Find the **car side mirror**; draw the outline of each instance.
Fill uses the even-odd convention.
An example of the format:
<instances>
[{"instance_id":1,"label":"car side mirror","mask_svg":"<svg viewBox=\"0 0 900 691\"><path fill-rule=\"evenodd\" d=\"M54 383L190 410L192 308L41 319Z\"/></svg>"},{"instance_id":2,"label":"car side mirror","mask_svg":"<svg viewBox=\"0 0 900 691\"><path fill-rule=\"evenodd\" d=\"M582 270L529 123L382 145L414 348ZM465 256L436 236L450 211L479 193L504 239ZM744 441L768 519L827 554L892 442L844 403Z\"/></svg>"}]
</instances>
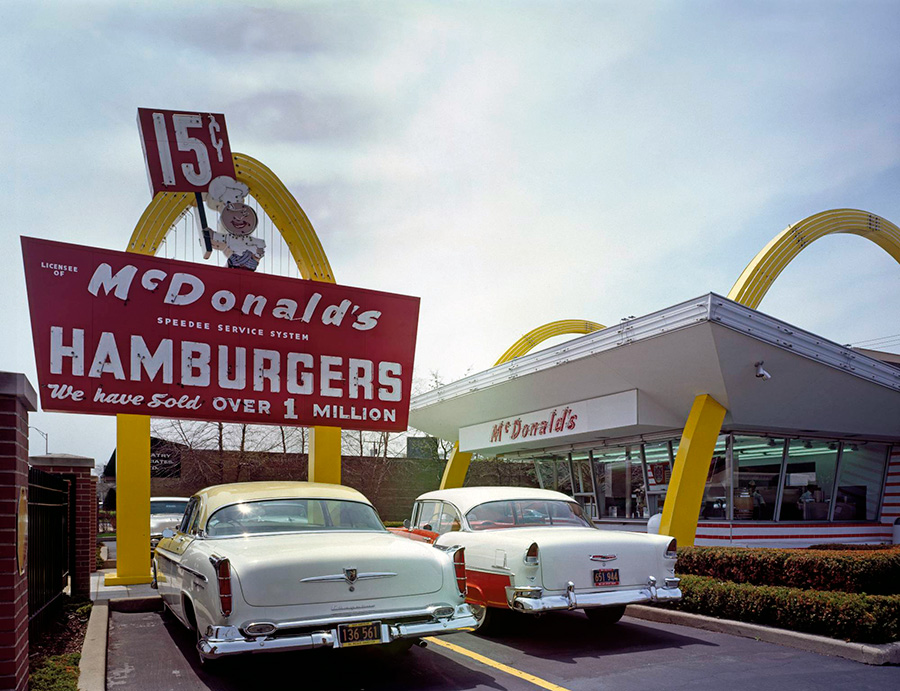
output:
<instances>
[{"instance_id":1,"label":"car side mirror","mask_svg":"<svg viewBox=\"0 0 900 691\"><path fill-rule=\"evenodd\" d=\"M405 529L409 529L411 525L410 520L411 519L404 519L403 522L403 526Z\"/></svg>"},{"instance_id":2,"label":"car side mirror","mask_svg":"<svg viewBox=\"0 0 900 691\"><path fill-rule=\"evenodd\" d=\"M171 538L175 536L175 531L169 528L162 530L162 537L165 538Z\"/></svg>"}]
</instances>

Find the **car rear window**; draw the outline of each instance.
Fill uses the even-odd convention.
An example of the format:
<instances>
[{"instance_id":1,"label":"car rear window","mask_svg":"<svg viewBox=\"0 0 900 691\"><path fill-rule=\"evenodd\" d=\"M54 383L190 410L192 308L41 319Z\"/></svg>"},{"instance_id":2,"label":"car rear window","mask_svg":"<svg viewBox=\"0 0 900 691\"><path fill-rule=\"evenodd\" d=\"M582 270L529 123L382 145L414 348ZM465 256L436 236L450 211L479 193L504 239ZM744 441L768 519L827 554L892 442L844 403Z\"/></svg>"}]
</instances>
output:
<instances>
[{"instance_id":1,"label":"car rear window","mask_svg":"<svg viewBox=\"0 0 900 691\"><path fill-rule=\"evenodd\" d=\"M577 526L592 527L581 506L574 502L548 500L510 500L488 502L475 507L466 514L467 521L472 530L487 530L531 526Z\"/></svg>"},{"instance_id":2,"label":"car rear window","mask_svg":"<svg viewBox=\"0 0 900 691\"><path fill-rule=\"evenodd\" d=\"M292 498L241 503L224 507L215 512L207 521L206 534L211 537L303 531L341 530L386 531L373 507L359 502L325 499Z\"/></svg>"},{"instance_id":3,"label":"car rear window","mask_svg":"<svg viewBox=\"0 0 900 691\"><path fill-rule=\"evenodd\" d=\"M184 500L151 500L150 509L150 514L183 514L189 500Z\"/></svg>"}]
</instances>

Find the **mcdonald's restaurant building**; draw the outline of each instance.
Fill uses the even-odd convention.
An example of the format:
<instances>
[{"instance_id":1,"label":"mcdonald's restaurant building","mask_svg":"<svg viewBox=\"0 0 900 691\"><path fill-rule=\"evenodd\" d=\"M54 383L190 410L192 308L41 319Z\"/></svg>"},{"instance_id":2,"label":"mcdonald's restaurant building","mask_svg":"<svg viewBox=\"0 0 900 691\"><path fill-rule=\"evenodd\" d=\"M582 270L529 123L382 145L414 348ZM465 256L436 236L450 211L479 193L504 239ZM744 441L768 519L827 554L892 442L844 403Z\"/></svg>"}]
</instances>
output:
<instances>
[{"instance_id":1,"label":"mcdonald's restaurant building","mask_svg":"<svg viewBox=\"0 0 900 691\"><path fill-rule=\"evenodd\" d=\"M694 544L783 547L800 547L824 542L859 543L892 542L900 528L900 452L900 356L846 347L712 293L571 340L558 346L531 353L414 398L409 424L430 434L459 441L459 451L532 462L541 485L573 494L605 529L644 530L649 517L660 512L677 485L676 458L688 457L696 426L713 424L714 448L701 459L700 473L692 476L694 503L703 484ZM710 424L703 405L725 411Z\"/></svg>"}]
</instances>

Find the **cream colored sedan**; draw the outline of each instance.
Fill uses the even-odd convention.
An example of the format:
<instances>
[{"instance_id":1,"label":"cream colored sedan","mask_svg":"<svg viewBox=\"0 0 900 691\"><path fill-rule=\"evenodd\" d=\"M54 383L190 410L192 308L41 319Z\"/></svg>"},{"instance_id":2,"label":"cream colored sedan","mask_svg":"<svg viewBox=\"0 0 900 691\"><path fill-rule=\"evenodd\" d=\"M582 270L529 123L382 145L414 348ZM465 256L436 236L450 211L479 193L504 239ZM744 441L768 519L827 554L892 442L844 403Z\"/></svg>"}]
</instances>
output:
<instances>
[{"instance_id":1,"label":"cream colored sedan","mask_svg":"<svg viewBox=\"0 0 900 691\"><path fill-rule=\"evenodd\" d=\"M233 654L391 644L395 648L408 647L423 637L446 634L478 625L466 598L464 550L415 543L387 532L370 502L359 492L344 486L299 482L261 482L213 486L193 495L176 533L168 532L157 546L153 560L154 580L166 608L195 633L201 662Z\"/></svg>"},{"instance_id":2,"label":"cream colored sedan","mask_svg":"<svg viewBox=\"0 0 900 691\"><path fill-rule=\"evenodd\" d=\"M482 624L488 628L493 614L502 609L534 614L548 611L581 609L597 624L613 624L621 618L628 604L680 600L680 579L675 576L676 540L669 536L597 529L584 514L581 506L565 494L541 489L507 487L473 487L429 492L417 497L409 523L401 533L414 540L430 542L440 546L462 546L466 551L468 598Z\"/></svg>"}]
</instances>

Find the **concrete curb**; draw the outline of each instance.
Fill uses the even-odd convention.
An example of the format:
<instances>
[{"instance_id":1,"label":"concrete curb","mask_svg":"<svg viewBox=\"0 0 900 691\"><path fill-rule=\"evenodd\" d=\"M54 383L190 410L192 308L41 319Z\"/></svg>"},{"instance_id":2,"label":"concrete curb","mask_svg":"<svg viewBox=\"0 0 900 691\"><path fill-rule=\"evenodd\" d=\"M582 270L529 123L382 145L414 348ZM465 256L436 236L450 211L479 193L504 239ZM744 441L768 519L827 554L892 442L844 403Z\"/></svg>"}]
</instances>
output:
<instances>
[{"instance_id":1,"label":"concrete curb","mask_svg":"<svg viewBox=\"0 0 900 691\"><path fill-rule=\"evenodd\" d=\"M105 691L106 683L106 667L108 636L108 623L109 611L106 600L93 603L83 645L79 667L78 691Z\"/></svg>"},{"instance_id":2,"label":"concrete curb","mask_svg":"<svg viewBox=\"0 0 900 691\"><path fill-rule=\"evenodd\" d=\"M796 648L814 653L841 657L870 665L900 665L900 643L874 644L847 642L827 637L778 629L760 625L721 619L702 615L641 605L628 605L625 615L645 620L692 627L714 632L742 636L770 643Z\"/></svg>"}]
</instances>

